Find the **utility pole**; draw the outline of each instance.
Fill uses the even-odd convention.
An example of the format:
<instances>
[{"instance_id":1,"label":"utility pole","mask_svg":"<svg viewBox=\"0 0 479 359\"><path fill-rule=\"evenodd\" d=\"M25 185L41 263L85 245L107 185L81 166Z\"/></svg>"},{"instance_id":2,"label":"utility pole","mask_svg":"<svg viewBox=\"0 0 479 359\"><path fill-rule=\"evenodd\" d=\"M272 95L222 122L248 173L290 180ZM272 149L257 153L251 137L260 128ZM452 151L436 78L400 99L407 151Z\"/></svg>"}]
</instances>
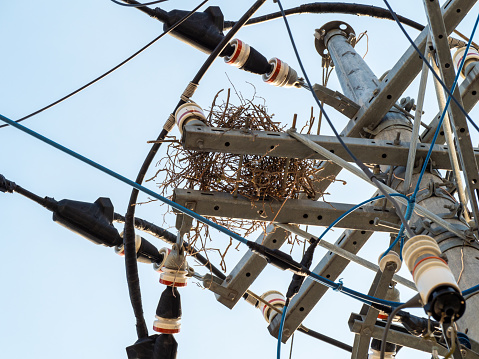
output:
<instances>
[{"instance_id":1,"label":"utility pole","mask_svg":"<svg viewBox=\"0 0 479 359\"><path fill-rule=\"evenodd\" d=\"M377 94L379 81L362 58L355 50L353 46L354 33L350 26L341 22L330 22L316 32L316 47L323 57L330 56L342 88L345 95L360 105L364 104ZM466 289L476 284L479 271L479 247L473 237L469 237L471 241L464 240L449 232L437 224L414 213L410 222L417 234L426 234L434 238L439 245L461 289ZM449 193L453 185L444 179L431 165L423 177L417 199L417 203L431 211L467 233L470 233L470 227L465 223L459 204ZM408 118L399 110L392 108L377 127L372 130L367 130L363 135L379 140L400 141L411 142L412 127ZM475 340L479 340L479 325L476 315L479 309L479 300L478 296L468 299L466 313L458 322L460 332L467 332L469 337ZM410 189L404 187L405 166L394 168L394 179L390 185L401 193L408 194L416 185L419 174L415 172L412 176ZM380 166L383 172L388 171L388 166Z\"/></svg>"}]
</instances>

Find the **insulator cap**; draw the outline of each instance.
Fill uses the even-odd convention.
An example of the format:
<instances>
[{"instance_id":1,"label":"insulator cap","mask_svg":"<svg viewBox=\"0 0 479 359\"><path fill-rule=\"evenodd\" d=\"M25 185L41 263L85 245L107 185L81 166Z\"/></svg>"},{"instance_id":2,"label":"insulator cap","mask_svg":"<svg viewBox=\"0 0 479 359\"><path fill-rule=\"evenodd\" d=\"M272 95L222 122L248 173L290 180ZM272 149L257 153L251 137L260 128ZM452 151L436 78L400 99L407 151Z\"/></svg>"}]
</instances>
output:
<instances>
[{"instance_id":1,"label":"insulator cap","mask_svg":"<svg viewBox=\"0 0 479 359\"><path fill-rule=\"evenodd\" d=\"M261 298L265 301L269 303L273 306L277 308L282 311L285 304L285 299L284 295L280 292L273 290L268 291L261 295ZM265 319L269 324L273 319L279 313L260 301L258 303L258 307L261 311Z\"/></svg>"},{"instance_id":2,"label":"insulator cap","mask_svg":"<svg viewBox=\"0 0 479 359\"><path fill-rule=\"evenodd\" d=\"M299 85L298 77L296 71L293 69L286 63L277 58L273 58L268 63L272 65L272 69L269 73L263 74L263 80L268 83L281 87L298 87Z\"/></svg>"},{"instance_id":3,"label":"insulator cap","mask_svg":"<svg viewBox=\"0 0 479 359\"><path fill-rule=\"evenodd\" d=\"M461 73L461 75L464 79L467 75L468 71L468 66L474 62L475 62L479 61L479 51L473 47L470 47L468 52L466 56L465 62L462 68ZM453 61L456 71L457 71L465 53L466 47L462 47L457 50L453 56Z\"/></svg>"},{"instance_id":4,"label":"insulator cap","mask_svg":"<svg viewBox=\"0 0 479 359\"><path fill-rule=\"evenodd\" d=\"M204 125L206 122L206 118L201 107L195 103L191 102L190 103L186 103L182 105L176 110L175 115L175 120L179 130L182 135L183 133L183 129L186 124L191 121L196 120L195 123L198 123L200 125Z\"/></svg>"},{"instance_id":5,"label":"insulator cap","mask_svg":"<svg viewBox=\"0 0 479 359\"><path fill-rule=\"evenodd\" d=\"M401 260L399 256L396 252L392 251L389 251L383 258L381 253L379 260L379 266L381 271L384 272L387 263L392 262L396 264L395 274L396 273L397 273L401 267Z\"/></svg>"},{"instance_id":6,"label":"insulator cap","mask_svg":"<svg viewBox=\"0 0 479 359\"><path fill-rule=\"evenodd\" d=\"M238 39L233 39L230 43L231 46L233 46L234 50L233 54L230 56L226 56L224 59L225 62L238 68L242 68L248 59L250 54L250 46Z\"/></svg>"},{"instance_id":7,"label":"insulator cap","mask_svg":"<svg viewBox=\"0 0 479 359\"><path fill-rule=\"evenodd\" d=\"M165 285L175 287L185 287L187 284L187 277L188 271L182 270L170 269L164 266L161 270L159 282Z\"/></svg>"}]
</instances>

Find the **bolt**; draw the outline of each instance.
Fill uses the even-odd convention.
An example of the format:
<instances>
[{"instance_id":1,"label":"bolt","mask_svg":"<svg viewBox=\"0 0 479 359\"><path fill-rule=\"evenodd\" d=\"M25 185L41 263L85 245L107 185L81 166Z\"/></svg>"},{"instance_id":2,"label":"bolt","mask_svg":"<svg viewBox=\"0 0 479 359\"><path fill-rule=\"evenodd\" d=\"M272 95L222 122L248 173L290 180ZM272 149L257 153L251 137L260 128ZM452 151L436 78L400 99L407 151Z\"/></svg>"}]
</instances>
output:
<instances>
[{"instance_id":1,"label":"bolt","mask_svg":"<svg viewBox=\"0 0 479 359\"><path fill-rule=\"evenodd\" d=\"M203 149L204 147L204 141L202 139L198 139L196 143L196 144L199 149Z\"/></svg>"},{"instance_id":2,"label":"bolt","mask_svg":"<svg viewBox=\"0 0 479 359\"><path fill-rule=\"evenodd\" d=\"M231 282L232 278L231 276L227 276L225 280L227 283Z\"/></svg>"},{"instance_id":3,"label":"bolt","mask_svg":"<svg viewBox=\"0 0 479 359\"><path fill-rule=\"evenodd\" d=\"M373 333L371 333L371 329L369 328L364 328L361 332L363 335L369 336Z\"/></svg>"},{"instance_id":4,"label":"bolt","mask_svg":"<svg viewBox=\"0 0 479 359\"><path fill-rule=\"evenodd\" d=\"M377 88L373 90L373 95L376 96L379 94L380 90L381 89Z\"/></svg>"}]
</instances>

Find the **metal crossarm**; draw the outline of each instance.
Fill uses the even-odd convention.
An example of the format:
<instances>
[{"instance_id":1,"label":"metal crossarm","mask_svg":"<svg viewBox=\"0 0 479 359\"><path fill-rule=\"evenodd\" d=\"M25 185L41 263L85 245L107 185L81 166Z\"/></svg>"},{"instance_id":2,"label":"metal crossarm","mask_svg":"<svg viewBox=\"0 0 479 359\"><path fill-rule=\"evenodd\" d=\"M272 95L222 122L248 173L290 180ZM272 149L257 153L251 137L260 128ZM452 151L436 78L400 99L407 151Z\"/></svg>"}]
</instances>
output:
<instances>
[{"instance_id":1,"label":"metal crossarm","mask_svg":"<svg viewBox=\"0 0 479 359\"><path fill-rule=\"evenodd\" d=\"M202 191L186 189L175 189L173 200L179 204L196 202L195 211L203 216L222 217L281 223L291 223L307 225L328 226L341 215L353 207L351 204L339 203L294 199L289 199L284 202L273 200L258 200L253 206L250 199L240 196L236 198L232 195L227 193ZM391 232L391 228L378 225L376 219L398 225L399 219L393 210L377 208L370 206L364 206L353 212L340 221L335 227L372 231Z\"/></svg>"},{"instance_id":2,"label":"metal crossarm","mask_svg":"<svg viewBox=\"0 0 479 359\"><path fill-rule=\"evenodd\" d=\"M472 211L475 219L479 218L479 209L476 194L479 189L479 172L475 158L469 131L465 116L455 104L451 104L448 109L449 116L456 141L457 150L469 196ZM436 57L444 82L449 89L452 89L455 78L454 67L447 40L446 27L442 18L439 3L435 1L424 1L431 33L431 37L436 51ZM462 102L458 86L456 86L453 92L454 95L462 106Z\"/></svg>"},{"instance_id":3,"label":"metal crossarm","mask_svg":"<svg viewBox=\"0 0 479 359\"><path fill-rule=\"evenodd\" d=\"M279 157L305 159L326 160L327 158L300 143L285 133L253 130L249 131L199 126L185 126L183 141L184 148L189 150L228 153L242 155L254 155L261 156L266 154L272 157ZM406 164L411 143L402 141L396 142L392 141L360 138L351 138L345 137L343 141L362 162L371 164L399 166ZM312 135L303 135L307 138L347 161L352 161L334 136ZM435 168L449 170L451 169L447 146L436 145L431 156ZM425 158L431 144L417 143L416 148L417 158ZM474 155L479 161L479 148L474 148Z\"/></svg>"}]
</instances>

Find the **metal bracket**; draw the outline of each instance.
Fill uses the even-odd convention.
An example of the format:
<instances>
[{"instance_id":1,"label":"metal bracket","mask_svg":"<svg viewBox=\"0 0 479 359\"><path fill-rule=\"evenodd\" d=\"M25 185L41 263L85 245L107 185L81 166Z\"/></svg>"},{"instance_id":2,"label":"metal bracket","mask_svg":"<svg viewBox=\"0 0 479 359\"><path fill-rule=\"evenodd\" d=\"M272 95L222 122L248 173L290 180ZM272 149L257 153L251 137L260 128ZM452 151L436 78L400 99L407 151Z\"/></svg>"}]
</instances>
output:
<instances>
[{"instance_id":1,"label":"metal bracket","mask_svg":"<svg viewBox=\"0 0 479 359\"><path fill-rule=\"evenodd\" d=\"M222 286L223 281L215 276L212 275L208 273L203 276L203 286L207 289L211 291L220 296L229 298L234 299L238 297L238 292L235 290Z\"/></svg>"},{"instance_id":2,"label":"metal bracket","mask_svg":"<svg viewBox=\"0 0 479 359\"><path fill-rule=\"evenodd\" d=\"M189 216L179 212L177 213L176 214L176 227L179 231L179 235L182 237L189 232L192 228L192 224L193 218ZM195 211L196 206L196 202L185 202L184 207L185 207L193 211Z\"/></svg>"},{"instance_id":3,"label":"metal bracket","mask_svg":"<svg viewBox=\"0 0 479 359\"><path fill-rule=\"evenodd\" d=\"M351 119L356 115L360 108L360 106L340 92L331 90L324 86L317 84L313 85L313 90L318 98L320 100L332 107L346 116Z\"/></svg>"}]
</instances>

